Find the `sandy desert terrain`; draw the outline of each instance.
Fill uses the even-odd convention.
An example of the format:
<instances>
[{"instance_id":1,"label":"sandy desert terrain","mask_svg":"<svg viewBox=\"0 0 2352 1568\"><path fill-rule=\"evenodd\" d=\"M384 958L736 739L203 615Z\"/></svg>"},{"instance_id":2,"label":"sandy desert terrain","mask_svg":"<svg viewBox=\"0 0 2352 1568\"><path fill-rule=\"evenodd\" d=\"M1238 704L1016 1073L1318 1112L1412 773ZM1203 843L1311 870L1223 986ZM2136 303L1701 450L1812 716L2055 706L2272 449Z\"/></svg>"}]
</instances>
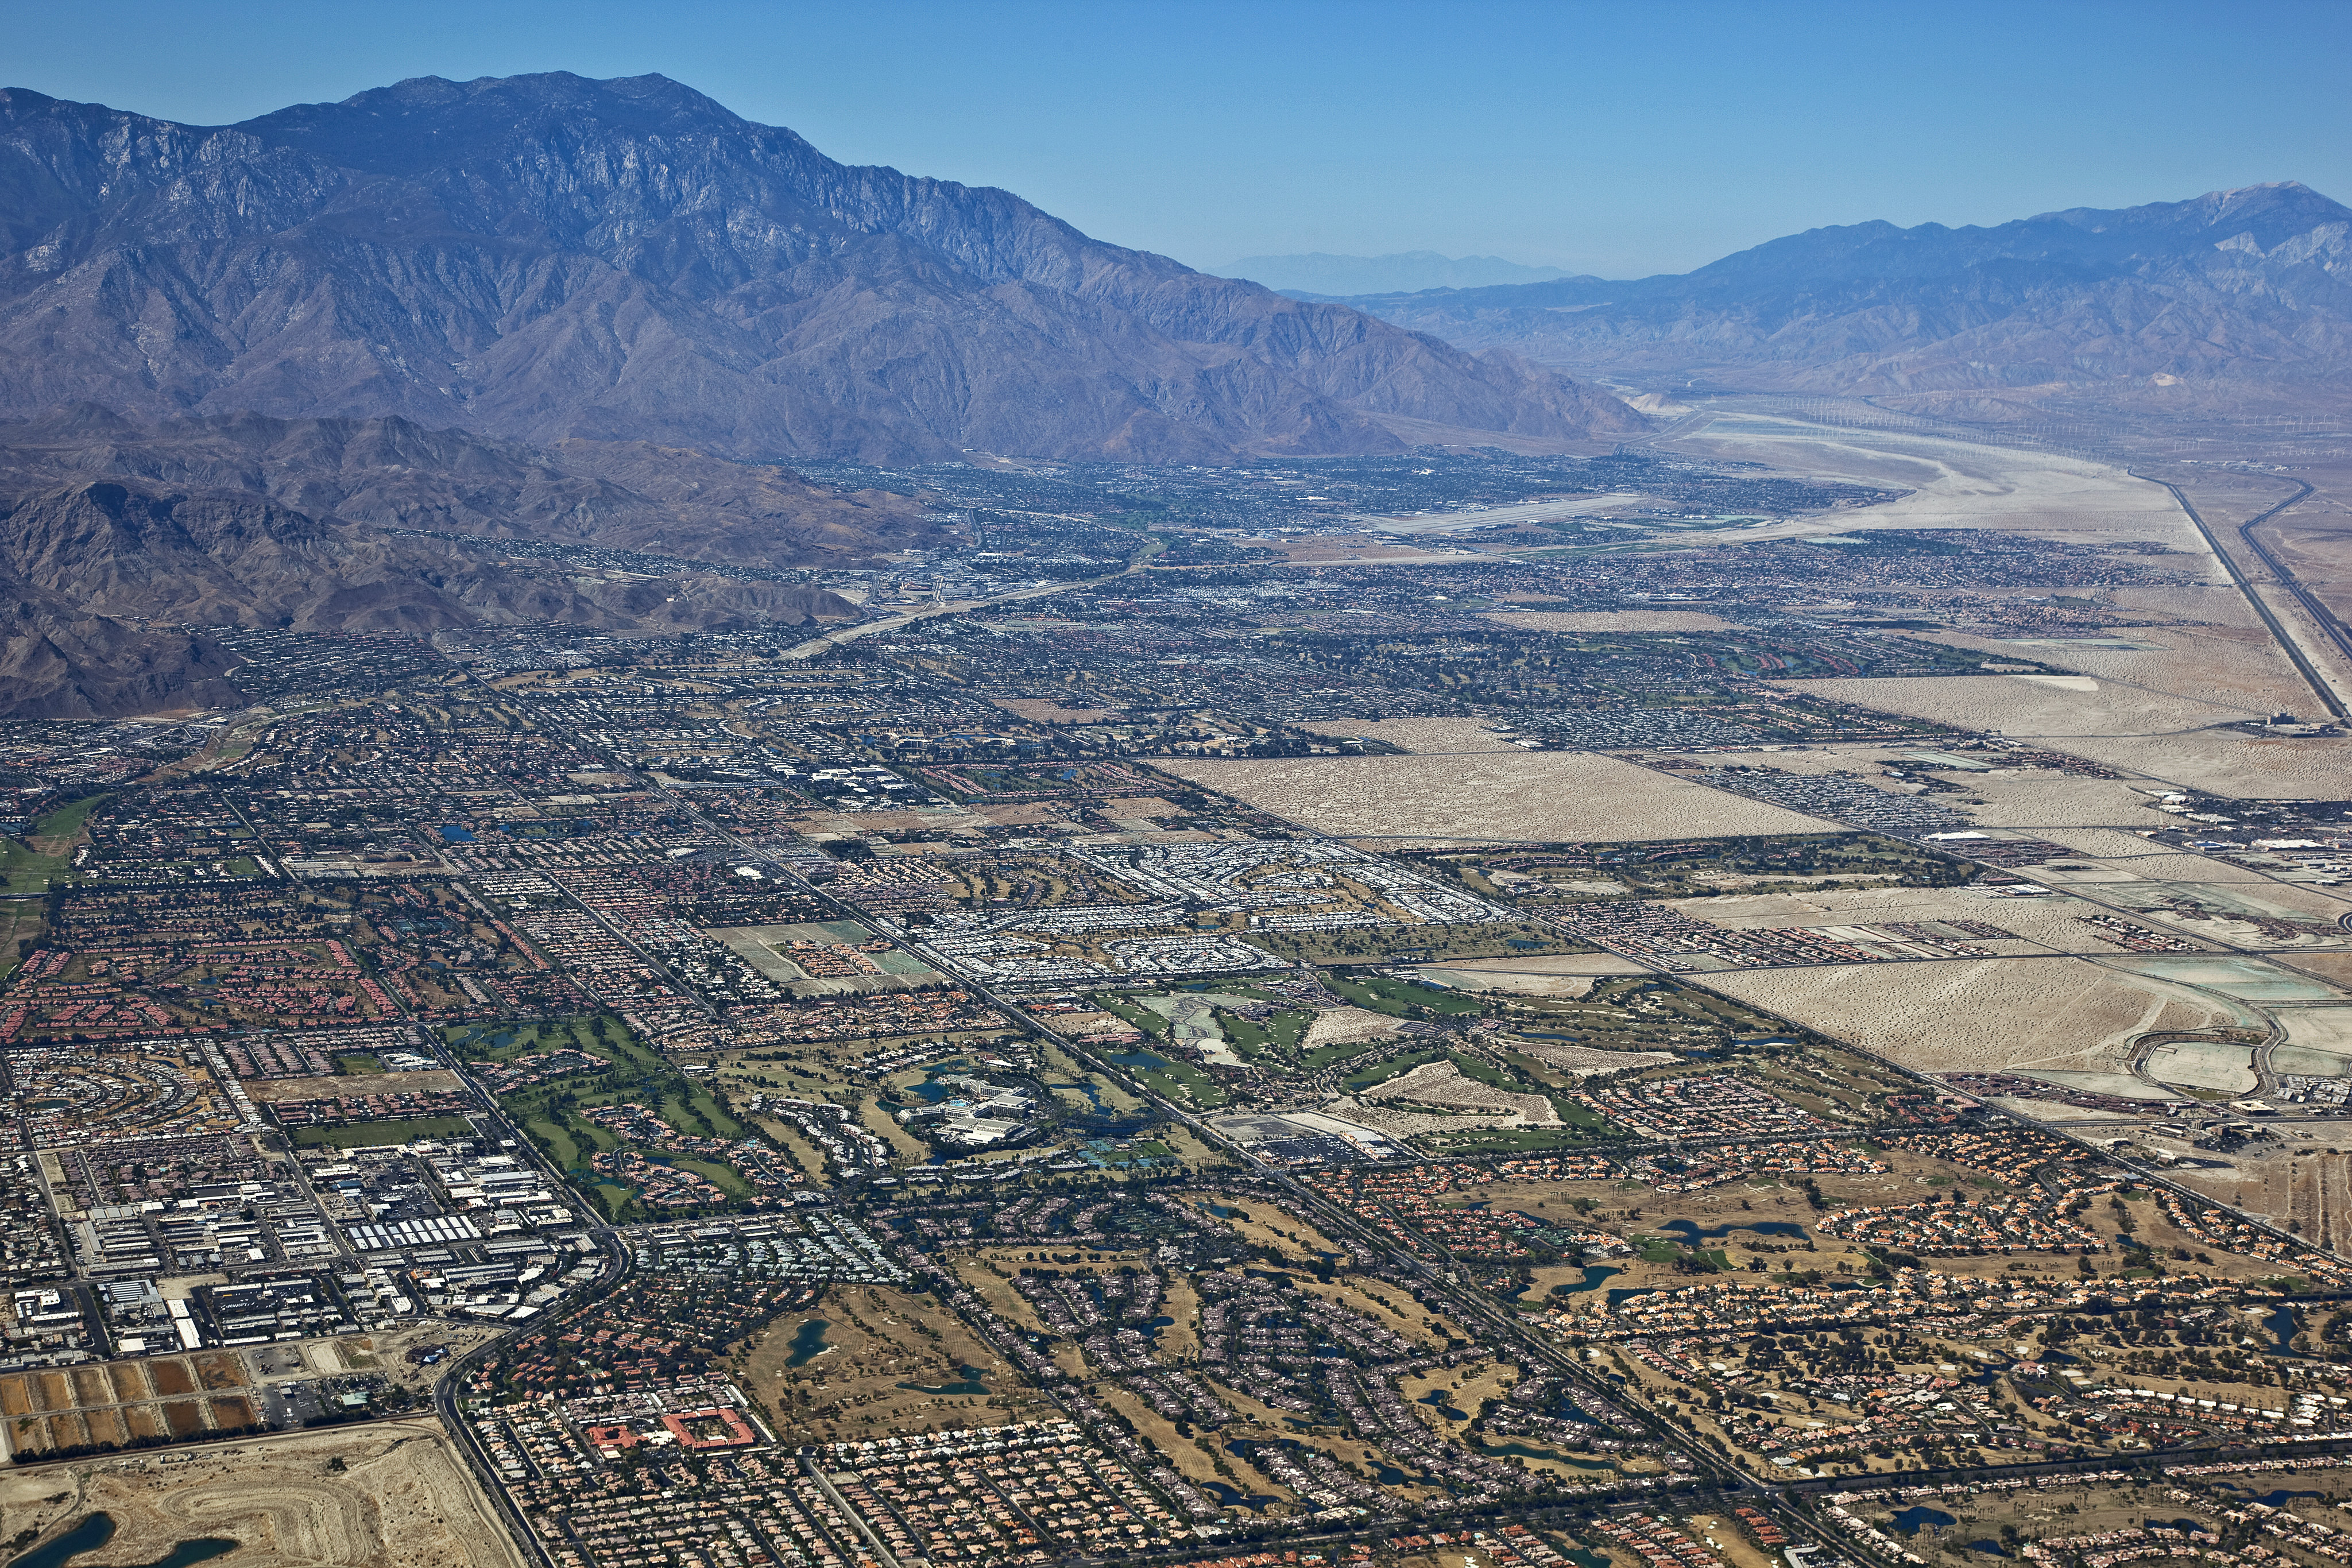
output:
<instances>
[{"instance_id":1,"label":"sandy desert terrain","mask_svg":"<svg viewBox=\"0 0 2352 1568\"><path fill-rule=\"evenodd\" d=\"M2042 744L2147 778L2229 794L2301 799L2334 798L2342 792L2347 768L2352 766L2352 740L2263 737L2221 728L2263 716L2252 706L2223 706L2093 676L1988 675L1926 678L1853 679L1779 683L1828 698Z\"/></svg>"},{"instance_id":2,"label":"sandy desert terrain","mask_svg":"<svg viewBox=\"0 0 2352 1568\"><path fill-rule=\"evenodd\" d=\"M2204 992L2106 967L2079 957L2021 957L1951 963L1859 965L1773 971L1732 971L1694 977L1703 987L1817 1028L1915 1070L1930 1072L2028 1068L2114 1071L2134 1038L2151 1031L2191 1031L2261 1026L2252 1010Z\"/></svg>"},{"instance_id":3,"label":"sandy desert terrain","mask_svg":"<svg viewBox=\"0 0 2352 1568\"><path fill-rule=\"evenodd\" d=\"M1517 752L1490 756L1172 761L1165 769L1334 836L1370 840L1507 842L1618 841L1661 838L1835 831L1838 825L1667 777L1603 755Z\"/></svg>"}]
</instances>

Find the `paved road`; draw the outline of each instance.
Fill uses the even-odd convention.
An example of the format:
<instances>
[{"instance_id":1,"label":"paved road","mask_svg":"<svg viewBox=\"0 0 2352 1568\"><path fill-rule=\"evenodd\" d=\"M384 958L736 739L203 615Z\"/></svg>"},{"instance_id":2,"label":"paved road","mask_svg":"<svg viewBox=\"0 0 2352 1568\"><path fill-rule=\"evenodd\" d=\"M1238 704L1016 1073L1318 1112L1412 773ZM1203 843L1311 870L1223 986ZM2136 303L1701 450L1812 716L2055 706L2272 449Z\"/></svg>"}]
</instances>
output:
<instances>
[{"instance_id":1,"label":"paved road","mask_svg":"<svg viewBox=\"0 0 2352 1568\"><path fill-rule=\"evenodd\" d=\"M2158 478L2126 469L2134 476L2166 487L2209 545L2218 560L2323 706L2336 719L2348 716L2346 704L2306 656L2179 486ZM2241 526L2240 536L2280 579L2281 584L2315 616L2323 632L2333 637L2347 656L2352 656L2352 643L2344 640L2341 625L2252 534L2250 530L2310 495L2312 486L2302 485L2298 493Z\"/></svg>"}]
</instances>

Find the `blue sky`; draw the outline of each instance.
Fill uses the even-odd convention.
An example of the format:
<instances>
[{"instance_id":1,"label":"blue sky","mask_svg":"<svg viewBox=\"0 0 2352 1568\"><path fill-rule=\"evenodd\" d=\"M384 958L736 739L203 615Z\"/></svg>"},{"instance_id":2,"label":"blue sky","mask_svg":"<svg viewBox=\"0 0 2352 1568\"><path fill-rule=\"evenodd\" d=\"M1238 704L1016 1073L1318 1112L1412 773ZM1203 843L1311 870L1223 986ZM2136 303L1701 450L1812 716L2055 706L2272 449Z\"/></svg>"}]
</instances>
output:
<instances>
[{"instance_id":1,"label":"blue sky","mask_svg":"<svg viewBox=\"0 0 2352 1568\"><path fill-rule=\"evenodd\" d=\"M835 158L1012 189L1098 236L1209 267L1244 255L1289 252L1491 254L1619 277L1685 269L1762 239L1822 225L1863 221L1990 223L2062 206L2123 206L2270 180L2296 179L2352 203L2352 3L1835 3L1281 4L868 0L830 5L383 0L372 4L13 2L0 29L0 82L190 121L220 122L417 75L463 77L561 68L600 77L657 71L700 89L745 117L793 127Z\"/></svg>"}]
</instances>

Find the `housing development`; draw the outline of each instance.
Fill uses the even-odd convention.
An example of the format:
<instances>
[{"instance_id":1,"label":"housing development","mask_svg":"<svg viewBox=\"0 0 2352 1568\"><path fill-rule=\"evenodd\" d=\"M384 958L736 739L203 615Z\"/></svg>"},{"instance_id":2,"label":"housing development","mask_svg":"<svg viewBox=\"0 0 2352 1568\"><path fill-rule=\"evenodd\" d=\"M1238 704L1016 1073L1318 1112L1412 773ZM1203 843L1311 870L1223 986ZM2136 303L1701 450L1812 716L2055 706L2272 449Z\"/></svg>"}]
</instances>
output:
<instances>
[{"instance_id":1,"label":"housing development","mask_svg":"<svg viewBox=\"0 0 2352 1568\"><path fill-rule=\"evenodd\" d=\"M1969 549L1903 511L1914 490L1713 465L1447 453L1403 519L1294 506L1292 490L1373 497L1397 473L1338 461L1165 478L1164 508L1139 517L1147 470L824 470L842 486L919 488L954 544L829 580L863 598L853 622L626 637L560 623L373 641L289 634L256 642L247 702L142 727L41 721L0 727L12 821L0 1008L0 1438L13 1475L161 1488L238 1465L379 1494L407 1475L495 1561L561 1568L901 1568L1129 1562L1220 1568L1806 1568L2009 1558L2092 1568L2161 1555L2319 1568L2352 1531L2352 1158L2339 1148L2352 1074L2352 896L2337 727L2296 724L2292 671L2205 635L2212 558L2168 501L2090 543L2019 524ZM2246 692L2181 750L2149 746L2158 720L2067 709L2227 660ZM605 550L589 566L659 580L665 557Z\"/></svg>"}]
</instances>

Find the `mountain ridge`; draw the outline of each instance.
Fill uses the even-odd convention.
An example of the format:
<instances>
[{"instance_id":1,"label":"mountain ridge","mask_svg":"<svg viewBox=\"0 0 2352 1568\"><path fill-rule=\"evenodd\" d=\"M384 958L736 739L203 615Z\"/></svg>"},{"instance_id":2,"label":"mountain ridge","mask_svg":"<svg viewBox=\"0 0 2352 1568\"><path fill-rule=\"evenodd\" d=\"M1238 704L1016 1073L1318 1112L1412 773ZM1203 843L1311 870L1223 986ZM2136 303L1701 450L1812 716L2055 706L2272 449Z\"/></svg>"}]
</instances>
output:
<instances>
[{"instance_id":1,"label":"mountain ridge","mask_svg":"<svg viewBox=\"0 0 2352 1568\"><path fill-rule=\"evenodd\" d=\"M2107 388L2143 397L2146 388L2200 380L2238 384L2255 396L2279 386L2313 382L2344 389L2352 345L2352 211L2296 182L2280 182L2124 209L2069 208L1987 227L1869 223L1817 229L1769 241L1683 274L1616 281L1590 277L1431 294L1355 298L1356 306L1476 349L1506 349L1584 373L1634 379L1689 378L1725 387L1893 395L2042 387Z\"/></svg>"},{"instance_id":2,"label":"mountain ridge","mask_svg":"<svg viewBox=\"0 0 2352 1568\"><path fill-rule=\"evenodd\" d=\"M1472 353L1338 306L1310 305L1091 238L1008 192L834 162L790 130L757 125L664 77L599 81L554 73L462 82L425 77L224 127L194 127L5 89L0 102L0 413L91 400L143 420L248 409L282 417L396 415L528 441L649 439L740 458L822 455L953 461L966 452L1218 463L1245 453L1393 451L1410 444L1387 420L1570 442L1646 428L1625 404L1503 350Z\"/></svg>"}]
</instances>

